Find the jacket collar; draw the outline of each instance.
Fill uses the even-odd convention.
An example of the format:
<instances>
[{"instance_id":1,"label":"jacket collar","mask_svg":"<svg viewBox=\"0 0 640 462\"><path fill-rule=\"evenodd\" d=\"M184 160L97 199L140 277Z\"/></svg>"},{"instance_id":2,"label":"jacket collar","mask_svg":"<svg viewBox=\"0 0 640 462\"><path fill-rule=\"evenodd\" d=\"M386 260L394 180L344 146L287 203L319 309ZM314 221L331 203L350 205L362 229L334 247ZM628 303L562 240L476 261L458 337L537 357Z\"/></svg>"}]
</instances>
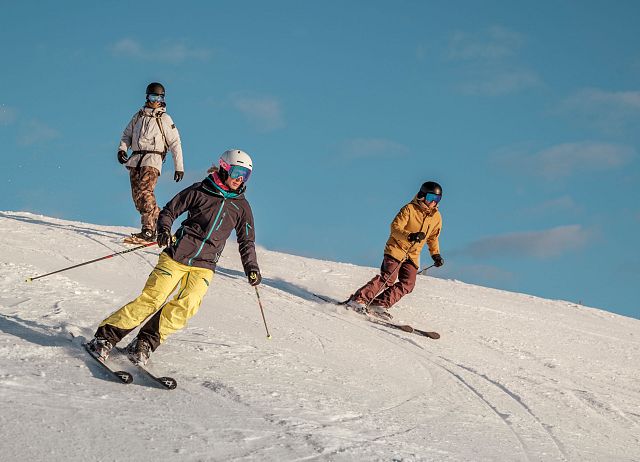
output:
<instances>
[{"instance_id":1,"label":"jacket collar","mask_svg":"<svg viewBox=\"0 0 640 462\"><path fill-rule=\"evenodd\" d=\"M166 108L164 107L152 108L148 107L145 105L139 111L141 115L144 115L150 117L160 117L163 115L162 114L166 113Z\"/></svg>"},{"instance_id":2,"label":"jacket collar","mask_svg":"<svg viewBox=\"0 0 640 462\"><path fill-rule=\"evenodd\" d=\"M219 181L219 178L217 182L215 176L214 178L215 172L209 175L202 181L202 185L205 190L206 191L215 195L223 197L226 199L232 199L241 197L244 193L247 187L243 184L238 191L234 191L226 190Z\"/></svg>"},{"instance_id":3,"label":"jacket collar","mask_svg":"<svg viewBox=\"0 0 640 462\"><path fill-rule=\"evenodd\" d=\"M416 194L411 202L413 204L423 213L427 216L429 217L433 216L437 211L438 213L438 206L436 203L436 205L433 209L429 209L425 206L423 201L419 199L418 198Z\"/></svg>"}]
</instances>

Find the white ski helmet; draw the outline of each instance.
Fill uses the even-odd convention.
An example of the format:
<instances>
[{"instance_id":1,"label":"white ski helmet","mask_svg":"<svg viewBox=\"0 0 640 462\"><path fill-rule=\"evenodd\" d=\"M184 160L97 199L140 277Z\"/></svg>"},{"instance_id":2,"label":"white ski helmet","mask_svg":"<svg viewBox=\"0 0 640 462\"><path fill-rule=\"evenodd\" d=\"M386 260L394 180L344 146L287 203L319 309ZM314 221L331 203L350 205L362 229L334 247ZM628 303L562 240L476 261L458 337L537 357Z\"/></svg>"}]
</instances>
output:
<instances>
[{"instance_id":1,"label":"white ski helmet","mask_svg":"<svg viewBox=\"0 0 640 462\"><path fill-rule=\"evenodd\" d=\"M221 176L229 176L234 179L237 178L242 177L245 184L247 182L251 174L253 166L251 157L244 151L236 149L224 151L219 160L220 167L219 172L223 181L227 180Z\"/></svg>"}]
</instances>

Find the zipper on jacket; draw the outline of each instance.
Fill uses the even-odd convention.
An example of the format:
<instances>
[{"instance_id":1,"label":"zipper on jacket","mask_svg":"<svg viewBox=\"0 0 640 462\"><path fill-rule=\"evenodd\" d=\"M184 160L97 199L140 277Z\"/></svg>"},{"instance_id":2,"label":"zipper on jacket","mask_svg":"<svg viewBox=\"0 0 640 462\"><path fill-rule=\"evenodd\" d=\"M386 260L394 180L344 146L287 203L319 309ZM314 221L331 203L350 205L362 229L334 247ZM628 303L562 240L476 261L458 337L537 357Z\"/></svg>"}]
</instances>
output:
<instances>
[{"instance_id":1,"label":"zipper on jacket","mask_svg":"<svg viewBox=\"0 0 640 462\"><path fill-rule=\"evenodd\" d=\"M206 240L208 240L213 232L218 219L219 218L225 204L226 199L223 198L223 199L222 203L214 220L209 232L205 238L202 242L198 250L194 256L189 259L187 265L190 266L192 265L192 261L193 259L198 257L200 254L205 244Z\"/></svg>"},{"instance_id":2,"label":"zipper on jacket","mask_svg":"<svg viewBox=\"0 0 640 462\"><path fill-rule=\"evenodd\" d=\"M219 223L218 224L218 225L215 230L218 231L220 228L223 222L226 215L226 213L224 213L221 218Z\"/></svg>"}]
</instances>

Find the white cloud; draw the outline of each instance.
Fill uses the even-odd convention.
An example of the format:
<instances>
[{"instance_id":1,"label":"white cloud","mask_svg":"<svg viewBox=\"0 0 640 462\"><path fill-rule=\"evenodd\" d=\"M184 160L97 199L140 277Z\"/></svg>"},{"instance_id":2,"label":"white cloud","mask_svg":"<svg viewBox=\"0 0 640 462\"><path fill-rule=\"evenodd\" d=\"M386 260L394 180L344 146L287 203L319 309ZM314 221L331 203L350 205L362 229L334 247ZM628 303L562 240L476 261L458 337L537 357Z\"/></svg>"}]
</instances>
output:
<instances>
[{"instance_id":1,"label":"white cloud","mask_svg":"<svg viewBox=\"0 0 640 462\"><path fill-rule=\"evenodd\" d=\"M194 48L190 47L185 43L181 41L169 41L165 39L145 47L138 41L130 38L126 38L117 42L110 47L111 52L115 55L144 61L163 62L174 64L179 64L191 60L204 61L208 60L212 54L210 50Z\"/></svg>"},{"instance_id":2,"label":"white cloud","mask_svg":"<svg viewBox=\"0 0 640 462\"><path fill-rule=\"evenodd\" d=\"M517 232L484 238L473 242L464 249L463 253L479 259L498 257L528 257L540 259L547 259L560 256L566 253L578 250L586 245L593 234L580 225L566 225L542 231Z\"/></svg>"},{"instance_id":3,"label":"white cloud","mask_svg":"<svg viewBox=\"0 0 640 462\"><path fill-rule=\"evenodd\" d=\"M524 42L523 36L517 32L501 26L493 26L477 34L471 34L460 31L455 32L450 40L447 51L447 55L449 59L462 61L471 60L495 60L510 57L515 55Z\"/></svg>"},{"instance_id":4,"label":"white cloud","mask_svg":"<svg viewBox=\"0 0 640 462\"><path fill-rule=\"evenodd\" d=\"M4 126L12 124L16 118L15 110L10 107L1 104L0 109L0 126Z\"/></svg>"},{"instance_id":5,"label":"white cloud","mask_svg":"<svg viewBox=\"0 0 640 462\"><path fill-rule=\"evenodd\" d=\"M354 138L343 143L342 150L346 156L353 158L380 157L396 157L405 155L410 151L407 147L399 143L383 138Z\"/></svg>"},{"instance_id":6,"label":"white cloud","mask_svg":"<svg viewBox=\"0 0 640 462\"><path fill-rule=\"evenodd\" d=\"M635 156L635 149L628 146L609 143L587 142L576 142L556 145L533 154L514 152L506 152L495 156L494 160L502 165L542 176L551 179L568 176L582 171L600 171L611 170L622 167L631 161Z\"/></svg>"},{"instance_id":7,"label":"white cloud","mask_svg":"<svg viewBox=\"0 0 640 462\"><path fill-rule=\"evenodd\" d=\"M567 212L572 213L577 213L583 210L583 207L577 203L571 196L565 195L563 196L548 200L526 209L522 209L522 213L530 216L531 214L542 215L547 215L551 213L561 213L566 214Z\"/></svg>"},{"instance_id":8,"label":"white cloud","mask_svg":"<svg viewBox=\"0 0 640 462\"><path fill-rule=\"evenodd\" d=\"M494 26L477 33L470 33L459 31L452 36L445 50L446 59L457 68L453 72L460 72L463 76L462 81L454 85L460 92L473 95L497 96L518 92L541 84L541 79L537 73L518 61L518 54L525 41L524 36L516 31L500 26Z\"/></svg>"},{"instance_id":9,"label":"white cloud","mask_svg":"<svg viewBox=\"0 0 640 462\"><path fill-rule=\"evenodd\" d=\"M538 86L541 82L539 77L534 71L522 69L522 70L507 71L501 70L487 70L476 73L474 81L468 81L457 85L461 92L474 95L482 95L495 96L515 93L528 88Z\"/></svg>"},{"instance_id":10,"label":"white cloud","mask_svg":"<svg viewBox=\"0 0 640 462\"><path fill-rule=\"evenodd\" d=\"M578 170L589 170L594 171L615 169L628 163L634 155L634 150L630 147L613 144L588 142L581 143L567 143L558 145L535 154L533 158L534 162L539 168L542 174L549 177L567 176Z\"/></svg>"},{"instance_id":11,"label":"white cloud","mask_svg":"<svg viewBox=\"0 0 640 462\"><path fill-rule=\"evenodd\" d=\"M233 106L251 122L257 130L264 132L270 132L284 127L285 123L280 101L273 97L264 96L260 97L254 97L235 95L231 97Z\"/></svg>"},{"instance_id":12,"label":"white cloud","mask_svg":"<svg viewBox=\"0 0 640 462\"><path fill-rule=\"evenodd\" d=\"M60 137L60 133L56 130L37 120L32 120L23 127L17 141L21 146L30 146L47 142Z\"/></svg>"},{"instance_id":13,"label":"white cloud","mask_svg":"<svg viewBox=\"0 0 640 462\"><path fill-rule=\"evenodd\" d=\"M598 89L584 89L578 92L566 101L578 105L589 106L587 105L598 106L608 106L640 113L640 91L613 92L609 92Z\"/></svg>"},{"instance_id":14,"label":"white cloud","mask_svg":"<svg viewBox=\"0 0 640 462\"><path fill-rule=\"evenodd\" d=\"M138 57L144 54L144 50L140 43L134 40L129 38L125 38L117 42L110 47L112 52L115 54L123 55L132 56Z\"/></svg>"},{"instance_id":15,"label":"white cloud","mask_svg":"<svg viewBox=\"0 0 640 462\"><path fill-rule=\"evenodd\" d=\"M567 98L560 105L560 112L571 114L572 118L578 118L608 132L616 132L626 128L626 126L640 118L640 91L631 91L611 92L593 88L587 88L579 91Z\"/></svg>"}]
</instances>

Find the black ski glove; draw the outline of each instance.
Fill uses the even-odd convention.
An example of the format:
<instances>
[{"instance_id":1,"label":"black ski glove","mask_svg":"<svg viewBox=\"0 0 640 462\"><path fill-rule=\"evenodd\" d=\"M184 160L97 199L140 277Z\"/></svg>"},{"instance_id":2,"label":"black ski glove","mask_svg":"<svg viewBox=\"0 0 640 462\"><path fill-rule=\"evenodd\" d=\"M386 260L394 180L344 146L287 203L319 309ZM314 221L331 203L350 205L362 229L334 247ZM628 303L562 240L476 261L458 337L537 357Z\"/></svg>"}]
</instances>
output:
<instances>
[{"instance_id":1,"label":"black ski glove","mask_svg":"<svg viewBox=\"0 0 640 462\"><path fill-rule=\"evenodd\" d=\"M170 230L166 229L161 229L160 231L159 229L157 236L157 240L158 246L162 247L166 247L171 245L173 241L173 237Z\"/></svg>"},{"instance_id":2,"label":"black ski glove","mask_svg":"<svg viewBox=\"0 0 640 462\"><path fill-rule=\"evenodd\" d=\"M119 163L124 164L128 161L127 151L119 150L117 154L117 158L119 162Z\"/></svg>"},{"instance_id":3,"label":"black ski glove","mask_svg":"<svg viewBox=\"0 0 640 462\"><path fill-rule=\"evenodd\" d=\"M176 171L174 174L174 178L175 182L178 182L182 180L184 175L184 172L182 171Z\"/></svg>"},{"instance_id":4,"label":"black ski glove","mask_svg":"<svg viewBox=\"0 0 640 462\"><path fill-rule=\"evenodd\" d=\"M441 256L440 254L435 254L431 256L433 257L432 258L436 267L440 267L444 265L444 260Z\"/></svg>"},{"instance_id":5,"label":"black ski glove","mask_svg":"<svg viewBox=\"0 0 640 462\"><path fill-rule=\"evenodd\" d=\"M248 275L248 281L250 285L255 286L259 285L262 279L259 271L250 271Z\"/></svg>"},{"instance_id":6,"label":"black ski glove","mask_svg":"<svg viewBox=\"0 0 640 462\"><path fill-rule=\"evenodd\" d=\"M427 235L423 232L417 232L413 233L408 234L408 241L411 242L421 242L426 236Z\"/></svg>"}]
</instances>

